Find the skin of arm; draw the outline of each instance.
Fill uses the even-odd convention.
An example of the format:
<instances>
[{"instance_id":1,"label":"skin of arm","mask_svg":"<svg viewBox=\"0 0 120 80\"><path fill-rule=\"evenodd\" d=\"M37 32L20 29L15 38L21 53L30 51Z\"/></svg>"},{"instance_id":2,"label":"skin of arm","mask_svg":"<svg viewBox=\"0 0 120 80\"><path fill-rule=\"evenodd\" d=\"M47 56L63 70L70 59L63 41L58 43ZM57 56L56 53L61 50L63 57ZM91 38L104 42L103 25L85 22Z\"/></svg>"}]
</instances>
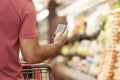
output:
<instances>
[{"instance_id":1,"label":"skin of arm","mask_svg":"<svg viewBox=\"0 0 120 80\"><path fill-rule=\"evenodd\" d=\"M19 41L22 54L25 60L29 63L38 63L43 61L54 55L59 49L63 46L67 39L68 30L66 29L67 30L63 33L59 33L61 32L57 33L57 34L54 39L54 43L50 44L42 45L39 44L39 39L37 38L30 38L20 39Z\"/></svg>"}]
</instances>

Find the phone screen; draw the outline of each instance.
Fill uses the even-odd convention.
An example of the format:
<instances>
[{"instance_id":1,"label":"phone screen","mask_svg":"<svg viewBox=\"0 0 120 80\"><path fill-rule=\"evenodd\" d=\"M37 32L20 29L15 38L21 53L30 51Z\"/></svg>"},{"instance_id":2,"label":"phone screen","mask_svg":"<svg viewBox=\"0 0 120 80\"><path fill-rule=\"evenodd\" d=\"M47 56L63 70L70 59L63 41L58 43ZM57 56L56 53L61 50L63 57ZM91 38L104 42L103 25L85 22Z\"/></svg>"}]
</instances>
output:
<instances>
[{"instance_id":1,"label":"phone screen","mask_svg":"<svg viewBox=\"0 0 120 80\"><path fill-rule=\"evenodd\" d=\"M64 31L65 31L67 27L67 23L62 23L58 24L58 25L55 31L54 36L59 32L64 33Z\"/></svg>"}]
</instances>

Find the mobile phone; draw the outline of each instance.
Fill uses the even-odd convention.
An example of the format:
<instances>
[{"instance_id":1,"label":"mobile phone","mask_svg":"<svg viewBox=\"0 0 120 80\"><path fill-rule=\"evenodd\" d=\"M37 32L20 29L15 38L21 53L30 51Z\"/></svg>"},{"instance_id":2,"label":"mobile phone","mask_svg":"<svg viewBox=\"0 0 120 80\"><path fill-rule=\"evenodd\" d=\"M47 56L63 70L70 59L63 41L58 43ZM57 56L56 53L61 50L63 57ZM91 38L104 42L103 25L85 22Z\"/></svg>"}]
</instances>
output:
<instances>
[{"instance_id":1,"label":"mobile phone","mask_svg":"<svg viewBox=\"0 0 120 80\"><path fill-rule=\"evenodd\" d=\"M53 34L55 37L58 32L64 33L67 27L67 23L59 23L56 29L54 34Z\"/></svg>"}]
</instances>

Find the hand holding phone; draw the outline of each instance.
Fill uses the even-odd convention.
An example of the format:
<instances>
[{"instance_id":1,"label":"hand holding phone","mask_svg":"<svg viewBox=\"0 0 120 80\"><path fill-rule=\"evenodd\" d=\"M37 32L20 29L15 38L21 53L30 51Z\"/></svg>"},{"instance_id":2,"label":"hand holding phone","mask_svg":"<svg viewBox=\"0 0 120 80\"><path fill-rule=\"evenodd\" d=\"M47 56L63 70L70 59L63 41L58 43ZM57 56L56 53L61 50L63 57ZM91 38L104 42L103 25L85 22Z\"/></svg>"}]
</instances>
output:
<instances>
[{"instance_id":1,"label":"hand holding phone","mask_svg":"<svg viewBox=\"0 0 120 80\"><path fill-rule=\"evenodd\" d=\"M66 23L60 23L62 24L58 24L58 25L55 32L53 36L54 36L53 39L54 39L54 43L56 47L57 48L61 48L64 44L66 41L68 36L68 32L67 25ZM60 31L61 34L59 34Z\"/></svg>"}]
</instances>

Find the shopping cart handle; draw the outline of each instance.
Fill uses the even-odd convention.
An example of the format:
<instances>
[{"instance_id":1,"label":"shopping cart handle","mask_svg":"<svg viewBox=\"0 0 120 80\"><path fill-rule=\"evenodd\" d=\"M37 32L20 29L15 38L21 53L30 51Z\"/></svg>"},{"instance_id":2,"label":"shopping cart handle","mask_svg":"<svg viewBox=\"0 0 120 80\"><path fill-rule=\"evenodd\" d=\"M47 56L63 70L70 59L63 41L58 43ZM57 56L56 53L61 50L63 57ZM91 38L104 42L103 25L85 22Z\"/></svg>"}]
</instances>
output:
<instances>
[{"instance_id":1,"label":"shopping cart handle","mask_svg":"<svg viewBox=\"0 0 120 80\"><path fill-rule=\"evenodd\" d=\"M51 66L48 64L44 63L40 63L38 64L31 64L30 67L33 68L46 68L51 69Z\"/></svg>"},{"instance_id":2,"label":"shopping cart handle","mask_svg":"<svg viewBox=\"0 0 120 80\"><path fill-rule=\"evenodd\" d=\"M22 63L22 69L26 69L35 68L45 68L52 69L51 65L49 64L43 63L33 64L29 64L26 62L24 63Z\"/></svg>"},{"instance_id":3,"label":"shopping cart handle","mask_svg":"<svg viewBox=\"0 0 120 80\"><path fill-rule=\"evenodd\" d=\"M29 64L22 64L22 69L31 69L31 65Z\"/></svg>"}]
</instances>

